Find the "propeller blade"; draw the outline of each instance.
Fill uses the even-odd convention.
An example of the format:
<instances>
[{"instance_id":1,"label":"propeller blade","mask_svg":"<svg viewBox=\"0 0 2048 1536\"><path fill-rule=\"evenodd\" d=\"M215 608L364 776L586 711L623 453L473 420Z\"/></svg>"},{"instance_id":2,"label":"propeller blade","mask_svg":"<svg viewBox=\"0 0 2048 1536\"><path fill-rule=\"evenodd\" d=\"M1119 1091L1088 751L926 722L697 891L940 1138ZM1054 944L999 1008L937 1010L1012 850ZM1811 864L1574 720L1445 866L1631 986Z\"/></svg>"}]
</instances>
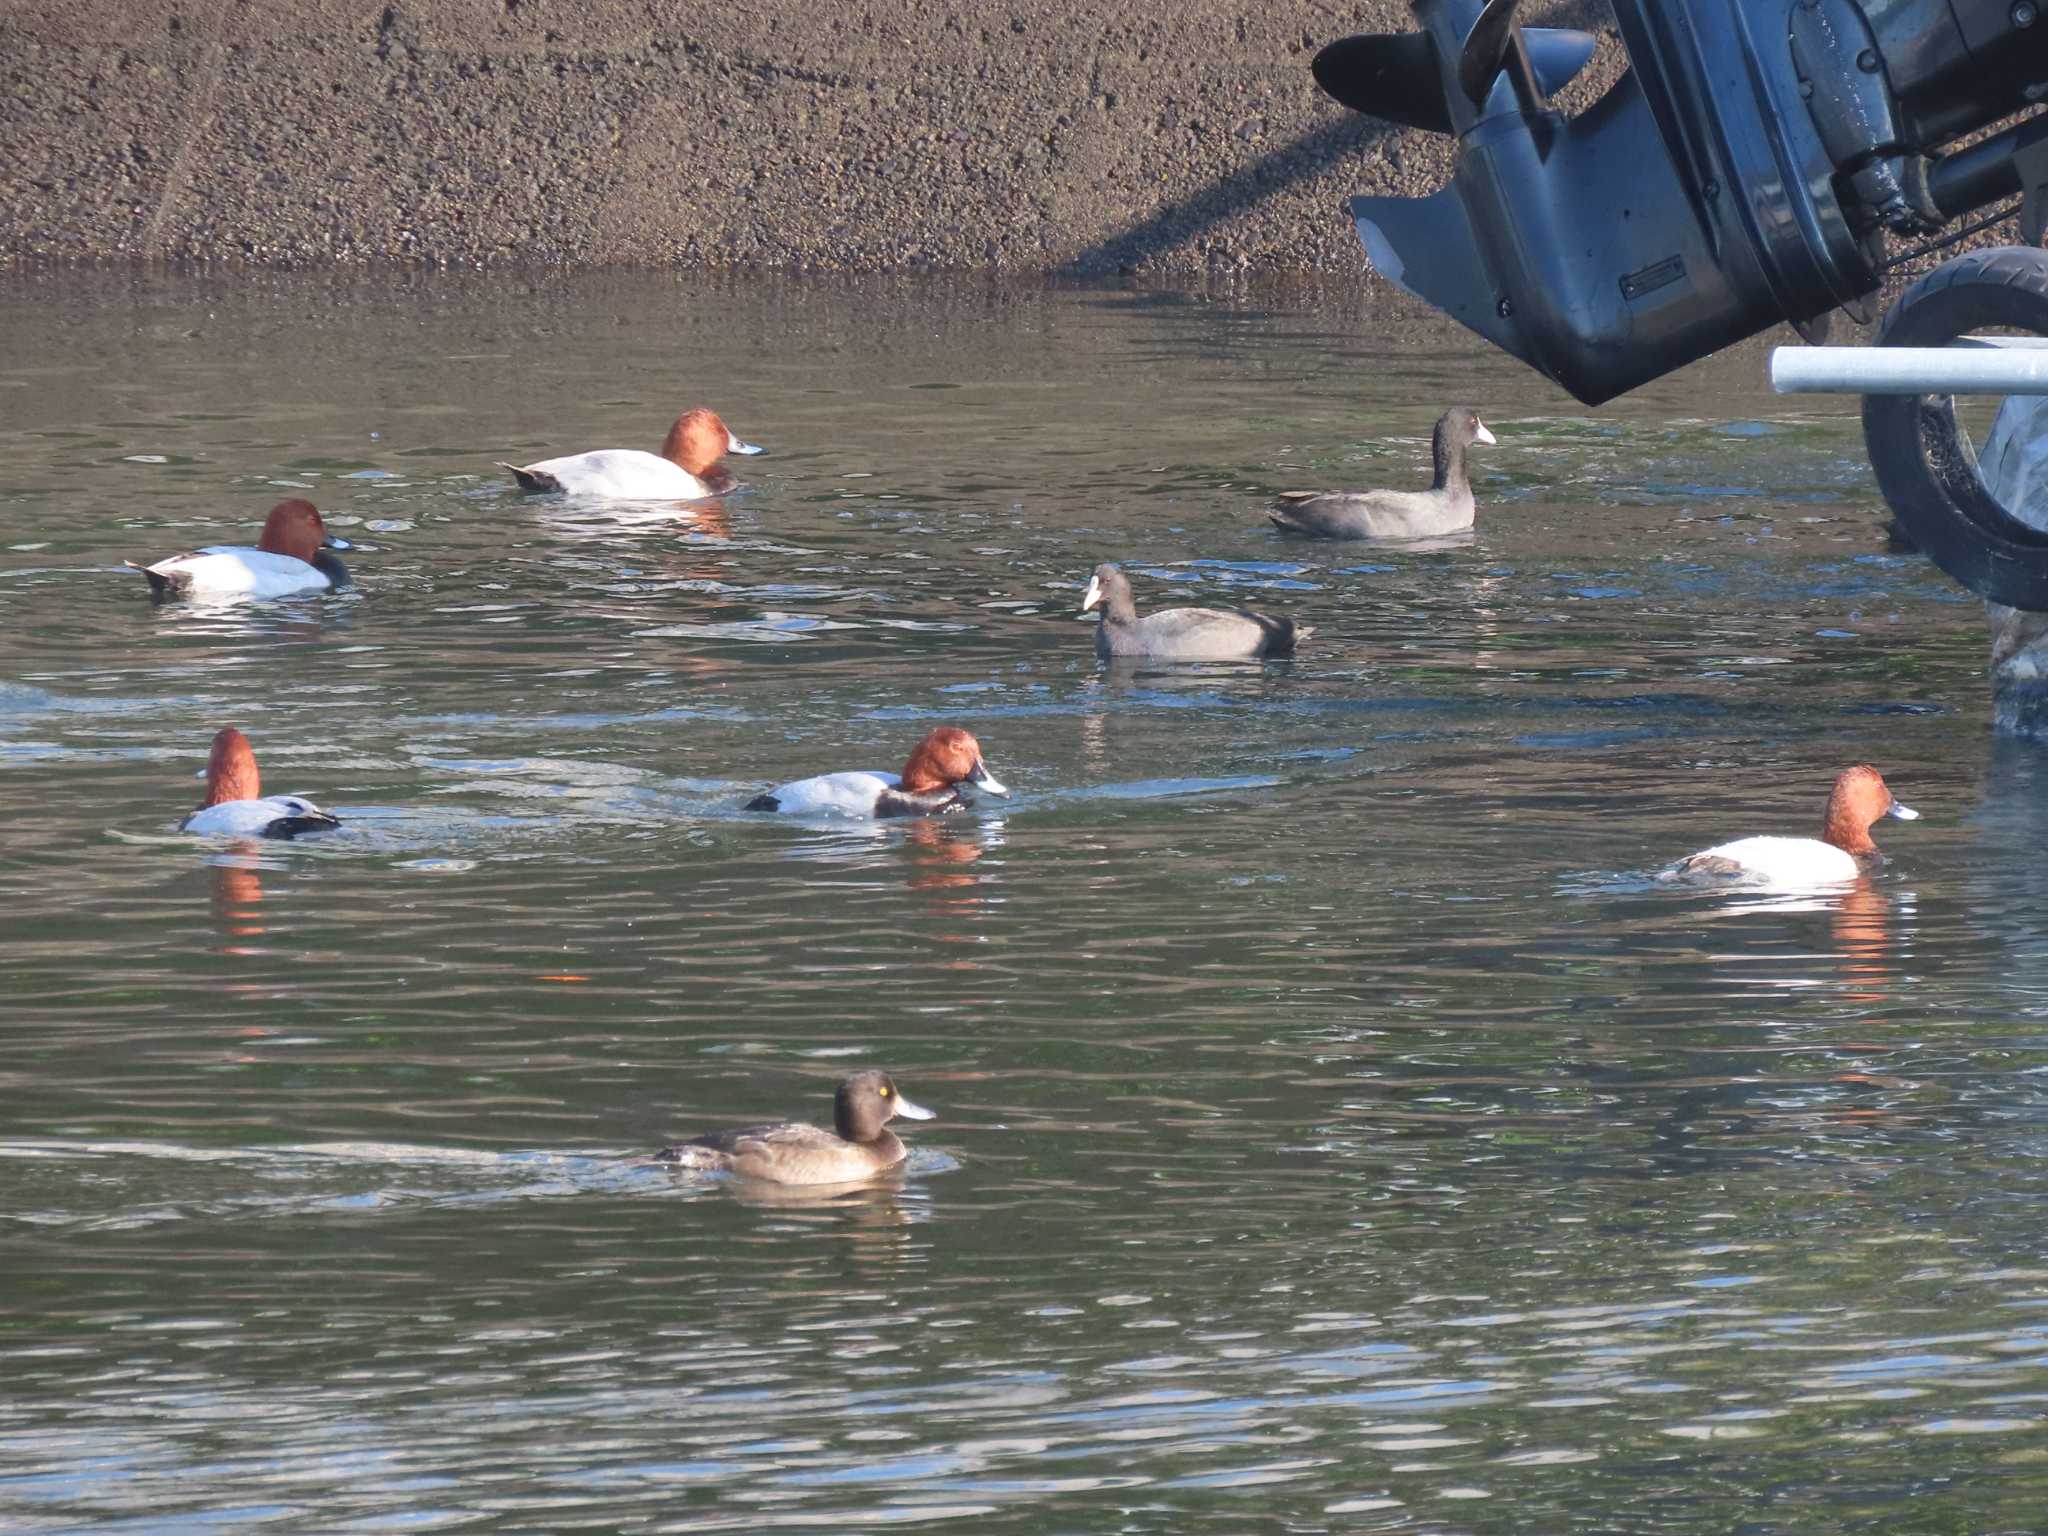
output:
<instances>
[{"instance_id":1,"label":"propeller blade","mask_svg":"<svg viewBox=\"0 0 2048 1536\"><path fill-rule=\"evenodd\" d=\"M1313 58L1312 71L1319 88L1349 109L1429 131L1447 133L1453 129L1433 43L1425 33L1355 35L1327 45Z\"/></svg>"},{"instance_id":2,"label":"propeller blade","mask_svg":"<svg viewBox=\"0 0 2048 1536\"><path fill-rule=\"evenodd\" d=\"M1573 29L1524 27L1522 33L1539 90L1546 96L1554 94L1570 82L1585 66L1598 46L1598 38L1593 34Z\"/></svg>"},{"instance_id":3,"label":"propeller blade","mask_svg":"<svg viewBox=\"0 0 2048 1536\"><path fill-rule=\"evenodd\" d=\"M1515 16L1522 0L1488 0L1474 23L1461 50L1457 68L1458 84L1467 99L1475 106L1483 104L1495 81L1505 65L1513 43Z\"/></svg>"}]
</instances>

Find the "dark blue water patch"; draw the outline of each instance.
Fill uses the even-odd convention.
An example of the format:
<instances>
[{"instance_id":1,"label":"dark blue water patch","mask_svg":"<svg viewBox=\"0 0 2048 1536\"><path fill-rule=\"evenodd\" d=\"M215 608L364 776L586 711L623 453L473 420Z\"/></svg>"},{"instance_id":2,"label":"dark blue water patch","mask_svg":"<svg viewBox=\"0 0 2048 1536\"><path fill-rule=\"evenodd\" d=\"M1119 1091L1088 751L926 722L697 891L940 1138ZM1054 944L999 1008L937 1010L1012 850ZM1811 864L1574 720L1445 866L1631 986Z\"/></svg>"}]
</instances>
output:
<instances>
[{"instance_id":1,"label":"dark blue water patch","mask_svg":"<svg viewBox=\"0 0 2048 1536\"><path fill-rule=\"evenodd\" d=\"M1339 568L1333 574L1383 574L1398 571L1400 567L1389 564L1363 564ZM1497 576L1508 574L1501 571L1495 571L1488 574Z\"/></svg>"},{"instance_id":2,"label":"dark blue water patch","mask_svg":"<svg viewBox=\"0 0 2048 1536\"><path fill-rule=\"evenodd\" d=\"M1846 704L1838 707L1837 713L1848 715L1887 716L1922 716L1945 715L1953 712L1949 706L1935 703L1919 703L1903 701L1874 701Z\"/></svg>"},{"instance_id":3,"label":"dark blue water patch","mask_svg":"<svg viewBox=\"0 0 2048 1536\"><path fill-rule=\"evenodd\" d=\"M1757 485L1710 485L1693 482L1644 482L1633 488L1640 493L1656 497L1749 498L1761 498L1767 494L1765 487Z\"/></svg>"},{"instance_id":4,"label":"dark blue water patch","mask_svg":"<svg viewBox=\"0 0 2048 1536\"><path fill-rule=\"evenodd\" d=\"M1213 569L1229 572L1240 572L1253 575L1290 576L1303 573L1308 567L1292 562L1254 561L1233 561L1214 558L1201 558L1176 563L1192 569Z\"/></svg>"},{"instance_id":5,"label":"dark blue water patch","mask_svg":"<svg viewBox=\"0 0 2048 1536\"><path fill-rule=\"evenodd\" d=\"M1535 750L1572 750L1597 749L1666 738L1674 733L1669 729L1644 726L1631 730L1531 733L1512 737L1513 744Z\"/></svg>"}]
</instances>

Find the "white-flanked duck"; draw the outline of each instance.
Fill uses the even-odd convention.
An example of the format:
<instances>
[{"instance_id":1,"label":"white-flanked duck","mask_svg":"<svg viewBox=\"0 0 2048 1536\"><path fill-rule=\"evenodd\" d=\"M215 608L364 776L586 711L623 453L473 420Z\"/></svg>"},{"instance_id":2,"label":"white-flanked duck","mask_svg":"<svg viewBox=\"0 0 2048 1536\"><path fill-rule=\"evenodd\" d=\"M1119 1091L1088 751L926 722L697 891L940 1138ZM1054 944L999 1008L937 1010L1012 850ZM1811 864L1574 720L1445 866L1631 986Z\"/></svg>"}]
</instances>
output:
<instances>
[{"instance_id":1,"label":"white-flanked duck","mask_svg":"<svg viewBox=\"0 0 2048 1536\"><path fill-rule=\"evenodd\" d=\"M1094 638L1099 658L1132 657L1187 661L1226 660L1290 656L1298 639L1313 632L1310 626L1297 626L1291 618L1247 611L1198 608L1169 608L1140 617L1136 611L1129 581L1116 565L1105 563L1094 568L1079 610L1084 614L1100 604L1104 612Z\"/></svg>"},{"instance_id":2,"label":"white-flanked duck","mask_svg":"<svg viewBox=\"0 0 2048 1536\"><path fill-rule=\"evenodd\" d=\"M716 412L698 407L678 416L658 454L630 449L601 449L520 466L501 462L525 491L563 493L622 499L667 500L695 499L724 494L739 483L723 462L727 454L756 455L764 450L733 435Z\"/></svg>"},{"instance_id":3,"label":"white-flanked duck","mask_svg":"<svg viewBox=\"0 0 2048 1536\"><path fill-rule=\"evenodd\" d=\"M1866 763L1845 768L1837 777L1828 800L1820 839L1756 835L1712 847L1685 858L1666 872L1666 877L1720 877L1791 886L1847 883L1882 864L1882 856L1870 835L1870 828L1885 816L1912 821L1920 814L1897 801L1876 769Z\"/></svg>"},{"instance_id":4,"label":"white-flanked duck","mask_svg":"<svg viewBox=\"0 0 2048 1536\"><path fill-rule=\"evenodd\" d=\"M1426 491L1285 491L1268 514L1275 525L1286 531L1333 539L1414 539L1440 537L1472 528L1476 508L1466 468L1466 451L1473 443L1495 445L1495 437L1472 409L1460 406L1447 411L1438 421L1432 434L1433 482Z\"/></svg>"},{"instance_id":5,"label":"white-flanked duck","mask_svg":"<svg viewBox=\"0 0 2048 1536\"><path fill-rule=\"evenodd\" d=\"M326 590L348 583L347 567L329 551L351 549L348 541L328 533L317 509L307 500L295 498L278 503L268 514L256 546L210 546L140 567L157 598L175 595L270 598L299 592Z\"/></svg>"},{"instance_id":6,"label":"white-flanked duck","mask_svg":"<svg viewBox=\"0 0 2048 1536\"><path fill-rule=\"evenodd\" d=\"M963 809L971 803L960 792L965 786L986 794L1008 796L1010 791L988 770L975 737L962 728L947 726L932 730L911 753L898 777L875 771L850 771L821 775L785 784L748 802L746 810L804 816L831 816L861 819L937 815Z\"/></svg>"},{"instance_id":7,"label":"white-flanked duck","mask_svg":"<svg viewBox=\"0 0 2048 1536\"><path fill-rule=\"evenodd\" d=\"M228 726L215 735L206 772L207 795L201 806L185 820L182 831L207 836L290 838L306 832L340 827L339 819L298 796L262 796L258 767L250 743L240 730Z\"/></svg>"}]
</instances>

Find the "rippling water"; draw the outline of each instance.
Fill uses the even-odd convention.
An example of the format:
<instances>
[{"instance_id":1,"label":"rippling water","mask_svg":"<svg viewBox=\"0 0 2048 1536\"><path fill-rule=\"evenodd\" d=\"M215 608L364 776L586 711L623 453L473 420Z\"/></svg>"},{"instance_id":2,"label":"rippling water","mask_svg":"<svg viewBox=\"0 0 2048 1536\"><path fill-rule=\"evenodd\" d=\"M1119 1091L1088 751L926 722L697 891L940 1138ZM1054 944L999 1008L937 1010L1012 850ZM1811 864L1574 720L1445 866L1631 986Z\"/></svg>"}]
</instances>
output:
<instances>
[{"instance_id":1,"label":"rippling water","mask_svg":"<svg viewBox=\"0 0 2048 1536\"><path fill-rule=\"evenodd\" d=\"M1918 560L1889 554L1848 404L1771 398L1747 349L1593 414L1412 310L1325 291L1124 292L913 283L68 277L0 286L0 953L7 989L0 1043L0 1524L47 1529L1282 1531L2037 1531L2048 1490L2048 1286L2042 1155L2048 1128L2048 768L1988 739L1981 611ZM851 1063L884 1063L936 1110L901 1178L852 1193L774 1195L619 1162L673 1134L775 1114L818 1118ZM1674 891L1646 878L1670 857L1746 830L1808 831L1836 768L1867 757L1927 819L1882 832L1892 863L1852 893L1795 899ZM1455 396L1488 417L1476 538L1422 552L1288 542L1260 513L1274 489L1413 475L1435 413ZM702 400L768 449L743 492L686 520L522 501L493 462L606 443L653 446L678 408ZM759 787L826 768L892 766L938 720L971 727L1016 799L959 819L854 832L765 824L736 810ZM1317 628L1291 664L1100 671L1073 606L1093 562L1126 562L1146 603L1173 594L1284 607ZM153 607L123 560L249 537L271 501L298 492L358 544L354 593L236 608ZM177 837L211 733L232 722L252 735L271 789L306 791L347 818L341 832L252 854Z\"/></svg>"}]
</instances>

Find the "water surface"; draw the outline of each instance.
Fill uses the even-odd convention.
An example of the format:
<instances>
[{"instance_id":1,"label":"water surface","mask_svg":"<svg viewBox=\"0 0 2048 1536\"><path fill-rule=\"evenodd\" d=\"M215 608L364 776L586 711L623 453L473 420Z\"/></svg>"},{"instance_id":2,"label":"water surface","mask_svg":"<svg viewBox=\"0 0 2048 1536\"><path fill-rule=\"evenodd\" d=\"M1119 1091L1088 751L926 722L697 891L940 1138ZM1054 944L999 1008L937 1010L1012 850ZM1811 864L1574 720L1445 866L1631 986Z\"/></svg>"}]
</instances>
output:
<instances>
[{"instance_id":1,"label":"water surface","mask_svg":"<svg viewBox=\"0 0 2048 1536\"><path fill-rule=\"evenodd\" d=\"M1326 290L1126 291L867 282L58 277L0 287L0 951L8 1000L0 1028L0 1526L97 1530L1830 1531L2034 1531L2048 1490L2044 768L1988 739L1981 610L1918 560L1889 553L1849 403L1767 395L1748 347L1594 413L1409 307ZM874 1062L937 1110L902 1177L854 1192L783 1196L623 1164L668 1136L772 1115L822 1118L837 1075ZM1880 829L1892 862L1851 892L1791 899L1671 890L1647 877L1674 856L1746 831L1810 831L1834 770L1864 758L1927 819ZM494 462L595 445L654 446L679 408L703 401L768 448L744 492L686 518L522 500ZM1414 477L1437 411L1473 402L1501 439L1475 458L1482 524L1472 539L1424 551L1288 541L1260 513L1276 489ZM1016 797L943 822L851 830L766 824L737 807L779 779L893 764L935 722L969 726ZM1316 626L1291 664L1099 670L1074 604L1099 559L1124 561L1141 598L1270 604ZM271 501L308 494L357 545L353 593L235 608L152 604L122 562L250 536ZM247 729L273 789L305 791L347 819L335 835L251 851L177 837L214 729Z\"/></svg>"}]
</instances>

